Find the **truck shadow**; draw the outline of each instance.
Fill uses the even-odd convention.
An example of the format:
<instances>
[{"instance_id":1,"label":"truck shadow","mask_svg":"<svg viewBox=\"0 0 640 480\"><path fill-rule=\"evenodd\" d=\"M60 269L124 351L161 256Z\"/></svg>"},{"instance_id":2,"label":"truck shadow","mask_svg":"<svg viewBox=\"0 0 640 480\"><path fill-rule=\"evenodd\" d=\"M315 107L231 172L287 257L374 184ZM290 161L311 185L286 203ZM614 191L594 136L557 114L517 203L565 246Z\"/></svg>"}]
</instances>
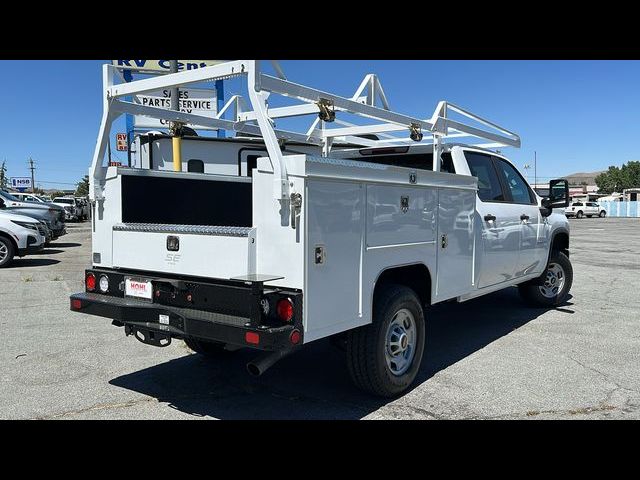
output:
<instances>
[{"instance_id":1,"label":"truck shadow","mask_svg":"<svg viewBox=\"0 0 640 480\"><path fill-rule=\"evenodd\" d=\"M209 416L222 419L359 419L394 400L375 398L360 392L351 383L342 352L323 340L311 344L299 352L282 360L259 378L249 377L244 365L255 356L255 352L243 350L221 360L209 360L197 355L187 355L162 364L113 379L110 384L157 398L160 403L168 403L170 407L195 416ZM416 383L415 389L434 375L538 317L548 309L525 306L514 287L461 304L448 303L435 306L428 311L427 340L425 357Z\"/></svg>"}]
</instances>

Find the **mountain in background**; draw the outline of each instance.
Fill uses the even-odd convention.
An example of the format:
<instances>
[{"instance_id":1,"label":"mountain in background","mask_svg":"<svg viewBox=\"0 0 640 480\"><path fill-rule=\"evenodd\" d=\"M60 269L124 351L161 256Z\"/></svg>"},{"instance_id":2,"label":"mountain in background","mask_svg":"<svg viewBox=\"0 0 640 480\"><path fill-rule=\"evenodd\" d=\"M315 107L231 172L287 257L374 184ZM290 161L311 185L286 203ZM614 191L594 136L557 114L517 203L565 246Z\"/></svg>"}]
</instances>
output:
<instances>
[{"instance_id":1,"label":"mountain in background","mask_svg":"<svg viewBox=\"0 0 640 480\"><path fill-rule=\"evenodd\" d=\"M588 185L595 185L595 177L604 171L597 171L595 172L581 172L565 175L563 178L567 179L570 185L582 185L586 183Z\"/></svg>"}]
</instances>

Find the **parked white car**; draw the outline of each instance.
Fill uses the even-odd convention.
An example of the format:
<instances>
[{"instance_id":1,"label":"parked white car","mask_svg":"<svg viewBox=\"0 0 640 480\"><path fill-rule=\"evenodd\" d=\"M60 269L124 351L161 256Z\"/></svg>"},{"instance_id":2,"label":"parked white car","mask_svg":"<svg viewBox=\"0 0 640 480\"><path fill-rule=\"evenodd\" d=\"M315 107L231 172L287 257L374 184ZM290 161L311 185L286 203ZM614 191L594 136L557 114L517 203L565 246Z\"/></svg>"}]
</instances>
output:
<instances>
[{"instance_id":1,"label":"parked white car","mask_svg":"<svg viewBox=\"0 0 640 480\"><path fill-rule=\"evenodd\" d=\"M27 216L8 213L4 211L0 211L0 268L5 267L10 264L15 256L22 257L40 250L44 247L46 236L43 225L37 220Z\"/></svg>"},{"instance_id":2,"label":"parked white car","mask_svg":"<svg viewBox=\"0 0 640 480\"><path fill-rule=\"evenodd\" d=\"M567 217L571 217L582 218L585 216L590 218L594 216L605 217L607 212L596 203L594 202L587 202L579 201L577 202L573 202L570 206L566 208L564 213Z\"/></svg>"}]
</instances>

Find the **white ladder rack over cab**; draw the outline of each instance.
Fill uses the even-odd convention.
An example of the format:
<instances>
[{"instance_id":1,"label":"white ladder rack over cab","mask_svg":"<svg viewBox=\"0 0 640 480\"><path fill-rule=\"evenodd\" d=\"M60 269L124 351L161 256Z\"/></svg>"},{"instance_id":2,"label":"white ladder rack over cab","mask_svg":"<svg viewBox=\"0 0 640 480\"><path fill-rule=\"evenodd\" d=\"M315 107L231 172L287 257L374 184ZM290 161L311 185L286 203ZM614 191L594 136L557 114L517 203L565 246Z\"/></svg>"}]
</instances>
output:
<instances>
[{"instance_id":1,"label":"white ladder rack over cab","mask_svg":"<svg viewBox=\"0 0 640 480\"><path fill-rule=\"evenodd\" d=\"M236 60L198 69L143 79L126 83L116 66L103 65L104 100L102 122L90 172L92 187L90 193L92 200L100 200L107 169L102 165L113 121L124 113L139 115L195 126L204 126L261 136L265 143L274 173L274 195L277 200L289 201L289 185L281 142L294 141L317 145L323 156L329 156L334 142L341 142L364 147L392 147L422 142L433 145L434 158L440 158L444 139L471 137L491 142L470 145L487 148L495 148L509 146L520 148L520 139L518 135L462 108L445 101L439 102L430 119L424 120L392 111L378 78L372 74L367 75L350 99L288 81L278 64L273 62L278 78L262 73L260 62L255 60ZM242 96L233 96L214 118L136 103L137 95L172 87L183 87L196 83L228 79L237 76L246 77L250 109ZM295 132L274 128L274 119L306 115L318 115L307 132ZM297 105L268 108L267 100L272 93L300 101ZM339 119L342 113L352 114L361 119L374 120L379 123L358 125ZM477 123L486 129L472 126L450 118L451 112ZM439 171L441 162L433 161L433 171ZM232 119L222 118L233 111ZM127 101L124 97L132 97L135 101ZM118 76L124 83L115 83ZM340 126L329 127L334 123Z\"/></svg>"}]
</instances>

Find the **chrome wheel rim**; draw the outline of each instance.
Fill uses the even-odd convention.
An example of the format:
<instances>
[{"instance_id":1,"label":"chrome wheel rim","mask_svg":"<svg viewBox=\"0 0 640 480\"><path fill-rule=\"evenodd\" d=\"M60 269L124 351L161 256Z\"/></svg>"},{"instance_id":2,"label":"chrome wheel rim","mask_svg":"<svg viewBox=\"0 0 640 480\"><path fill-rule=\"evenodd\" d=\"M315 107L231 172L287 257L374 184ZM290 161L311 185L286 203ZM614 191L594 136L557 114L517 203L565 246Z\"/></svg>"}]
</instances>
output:
<instances>
[{"instance_id":1,"label":"chrome wheel rim","mask_svg":"<svg viewBox=\"0 0 640 480\"><path fill-rule=\"evenodd\" d=\"M396 312L387 329L385 348L385 359L390 372L395 376L401 376L409 369L415 356L415 352L417 336L417 331L415 317L408 309L401 309Z\"/></svg>"},{"instance_id":2,"label":"chrome wheel rim","mask_svg":"<svg viewBox=\"0 0 640 480\"><path fill-rule=\"evenodd\" d=\"M545 274L545 279L543 285L539 286L541 294L547 298L555 298L563 289L565 282L565 274L563 269L558 263L550 263Z\"/></svg>"},{"instance_id":3,"label":"chrome wheel rim","mask_svg":"<svg viewBox=\"0 0 640 480\"><path fill-rule=\"evenodd\" d=\"M8 254L8 249L5 243L0 242L0 263L1 263L7 258Z\"/></svg>"}]
</instances>

